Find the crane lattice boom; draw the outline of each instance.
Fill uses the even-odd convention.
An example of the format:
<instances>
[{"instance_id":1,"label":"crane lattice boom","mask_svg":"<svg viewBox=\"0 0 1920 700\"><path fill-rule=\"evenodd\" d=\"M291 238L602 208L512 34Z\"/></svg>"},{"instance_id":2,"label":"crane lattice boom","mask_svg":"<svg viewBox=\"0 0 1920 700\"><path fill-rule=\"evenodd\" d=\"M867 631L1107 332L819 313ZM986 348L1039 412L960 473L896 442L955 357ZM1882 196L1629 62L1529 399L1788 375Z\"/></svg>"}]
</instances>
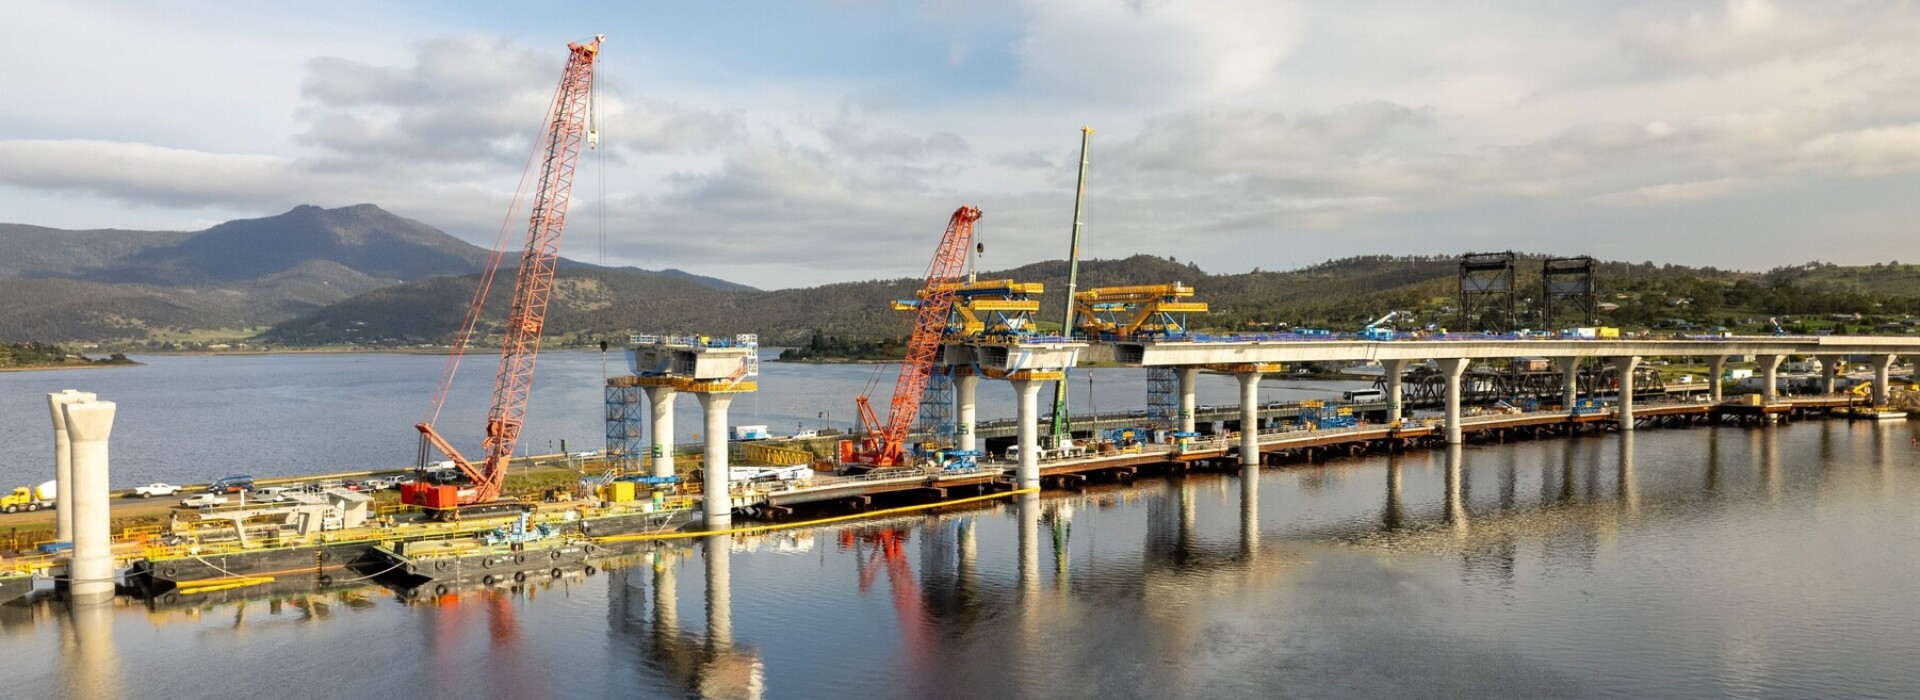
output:
<instances>
[{"instance_id":1,"label":"crane lattice boom","mask_svg":"<svg viewBox=\"0 0 1920 700\"><path fill-rule=\"evenodd\" d=\"M475 484L472 494L461 498L461 504L490 502L499 496L513 451L521 434L559 249L581 146L588 138L588 119L595 61L604 37L597 37L588 44L571 43L569 56L543 137L544 153L533 198L526 242L519 259L514 290L483 442L484 460L477 466L460 455L428 422L416 425L425 438L450 458Z\"/></svg>"},{"instance_id":2,"label":"crane lattice boom","mask_svg":"<svg viewBox=\"0 0 1920 700\"><path fill-rule=\"evenodd\" d=\"M916 422L921 398L937 359L955 296L955 283L963 277L967 255L972 246L973 225L981 216L980 209L970 206L963 206L955 211L928 269L917 310L915 323L891 400L886 425L879 433L868 437L868 448L860 461L875 466L893 466L901 463L907 437Z\"/></svg>"}]
</instances>

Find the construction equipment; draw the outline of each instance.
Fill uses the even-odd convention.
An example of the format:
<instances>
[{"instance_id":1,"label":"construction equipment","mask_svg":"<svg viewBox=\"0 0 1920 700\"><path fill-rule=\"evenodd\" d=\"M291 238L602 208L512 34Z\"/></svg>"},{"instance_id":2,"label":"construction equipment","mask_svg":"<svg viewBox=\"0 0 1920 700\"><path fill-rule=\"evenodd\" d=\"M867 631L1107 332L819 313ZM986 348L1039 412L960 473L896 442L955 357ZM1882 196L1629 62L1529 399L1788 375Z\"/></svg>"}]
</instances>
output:
<instances>
[{"instance_id":1,"label":"construction equipment","mask_svg":"<svg viewBox=\"0 0 1920 700\"><path fill-rule=\"evenodd\" d=\"M56 500L56 482L48 481L34 487L15 487L10 494L0 498L0 511L11 513L22 511L36 511L42 508L53 508Z\"/></svg>"},{"instance_id":2,"label":"construction equipment","mask_svg":"<svg viewBox=\"0 0 1920 700\"><path fill-rule=\"evenodd\" d=\"M1082 127L1081 155L1077 178L1070 247L1065 315L1059 331L1063 335L1070 335L1075 327L1077 278L1089 151L1092 127ZM1054 403L1050 421L1049 440L1057 449L1071 442L1070 417L1068 411L1068 397L1067 380L1064 369L1061 378L1055 381Z\"/></svg>"},{"instance_id":3,"label":"construction equipment","mask_svg":"<svg viewBox=\"0 0 1920 700\"><path fill-rule=\"evenodd\" d=\"M581 147L598 141L590 122L594 66L605 36L596 36L589 44L569 43L569 56L542 136L535 147L543 150L525 244L517 265L515 286L483 440L484 459L478 464L466 458L432 426L443 406L462 352L471 340L489 288L505 250L496 246L470 305L455 353L450 357L426 420L415 425L422 437L418 463L424 472L429 444L452 461L473 484L469 489L429 484L422 480L402 488L403 502L458 516L459 507L494 502L500 495L511 458L522 429L563 230Z\"/></svg>"},{"instance_id":4,"label":"construction equipment","mask_svg":"<svg viewBox=\"0 0 1920 700\"><path fill-rule=\"evenodd\" d=\"M1209 306L1204 302L1183 301L1195 295L1194 289L1178 282L1170 284L1095 288L1073 295L1079 327L1089 339L1110 340L1128 340L1147 337L1163 338L1184 336L1189 330L1186 313L1207 313Z\"/></svg>"},{"instance_id":5,"label":"construction equipment","mask_svg":"<svg viewBox=\"0 0 1920 700\"><path fill-rule=\"evenodd\" d=\"M906 439L918 416L922 395L934 370L942 342L945 338L957 286L963 272L968 250L972 248L973 226L982 214L977 207L962 206L954 212L929 267L915 308L916 320L890 403L886 422L882 424L876 415L865 392L856 398L859 421L860 445L849 457L854 465L870 468L896 466L904 464Z\"/></svg>"},{"instance_id":6,"label":"construction equipment","mask_svg":"<svg viewBox=\"0 0 1920 700\"><path fill-rule=\"evenodd\" d=\"M1302 425L1317 429L1347 428L1356 426L1358 422L1350 407L1334 405L1318 400L1306 400L1299 403L1299 420ZM1242 430L1249 429L1243 425Z\"/></svg>"},{"instance_id":7,"label":"construction equipment","mask_svg":"<svg viewBox=\"0 0 1920 700\"><path fill-rule=\"evenodd\" d=\"M1772 335L1777 336L1786 336L1788 333L1775 317L1769 317L1768 322L1772 328Z\"/></svg>"},{"instance_id":8,"label":"construction equipment","mask_svg":"<svg viewBox=\"0 0 1920 700\"><path fill-rule=\"evenodd\" d=\"M1032 334L1036 328L1031 315L1039 310L1040 301L1031 297L1044 292L1044 283L1026 283L1003 279L983 281L968 280L942 283L938 289L924 289L917 291L915 299L895 301L891 307L897 311L916 311L926 304L929 296L937 292L952 296L950 316L943 332L944 339L953 342L968 341L1011 342Z\"/></svg>"},{"instance_id":9,"label":"construction equipment","mask_svg":"<svg viewBox=\"0 0 1920 700\"><path fill-rule=\"evenodd\" d=\"M1390 311L1385 315L1369 324L1359 331L1358 335L1362 339L1376 341L1391 341L1396 337L1396 333L1393 329L1380 327L1399 316L1400 311Z\"/></svg>"}]
</instances>

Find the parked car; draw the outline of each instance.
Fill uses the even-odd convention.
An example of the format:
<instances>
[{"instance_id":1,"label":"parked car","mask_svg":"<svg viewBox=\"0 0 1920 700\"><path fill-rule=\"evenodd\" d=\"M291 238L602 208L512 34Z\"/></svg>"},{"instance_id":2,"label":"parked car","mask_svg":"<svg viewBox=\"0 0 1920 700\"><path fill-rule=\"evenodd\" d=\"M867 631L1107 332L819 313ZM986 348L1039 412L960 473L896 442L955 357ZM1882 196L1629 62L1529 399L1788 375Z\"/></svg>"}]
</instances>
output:
<instances>
[{"instance_id":1,"label":"parked car","mask_svg":"<svg viewBox=\"0 0 1920 700\"><path fill-rule=\"evenodd\" d=\"M329 489L340 488L344 488L347 483L341 480L324 480L313 483L308 489L313 492L323 492Z\"/></svg>"},{"instance_id":2,"label":"parked car","mask_svg":"<svg viewBox=\"0 0 1920 700\"><path fill-rule=\"evenodd\" d=\"M254 486L254 478L245 474L220 478L208 486L208 493L220 494L224 493L229 494L252 490Z\"/></svg>"},{"instance_id":3,"label":"parked car","mask_svg":"<svg viewBox=\"0 0 1920 700\"><path fill-rule=\"evenodd\" d=\"M143 498L150 498L156 496L175 496L182 490L180 486L157 482L152 484L134 488L134 495Z\"/></svg>"},{"instance_id":4,"label":"parked car","mask_svg":"<svg viewBox=\"0 0 1920 700\"><path fill-rule=\"evenodd\" d=\"M295 491L290 487L280 486L265 487L254 490L251 495L254 500L266 503L276 503L291 500L291 494Z\"/></svg>"},{"instance_id":5,"label":"parked car","mask_svg":"<svg viewBox=\"0 0 1920 700\"><path fill-rule=\"evenodd\" d=\"M426 473L426 479L428 483L438 485L454 484L462 479L464 475L459 470L434 470Z\"/></svg>"},{"instance_id":6,"label":"parked car","mask_svg":"<svg viewBox=\"0 0 1920 700\"><path fill-rule=\"evenodd\" d=\"M222 505L227 503L228 499L224 496L217 495L212 493L206 493L193 496L182 500L181 506L198 508Z\"/></svg>"},{"instance_id":7,"label":"parked car","mask_svg":"<svg viewBox=\"0 0 1920 700\"><path fill-rule=\"evenodd\" d=\"M385 477L374 477L361 481L362 490L373 491L392 489L398 486L400 477L396 476L387 476Z\"/></svg>"}]
</instances>

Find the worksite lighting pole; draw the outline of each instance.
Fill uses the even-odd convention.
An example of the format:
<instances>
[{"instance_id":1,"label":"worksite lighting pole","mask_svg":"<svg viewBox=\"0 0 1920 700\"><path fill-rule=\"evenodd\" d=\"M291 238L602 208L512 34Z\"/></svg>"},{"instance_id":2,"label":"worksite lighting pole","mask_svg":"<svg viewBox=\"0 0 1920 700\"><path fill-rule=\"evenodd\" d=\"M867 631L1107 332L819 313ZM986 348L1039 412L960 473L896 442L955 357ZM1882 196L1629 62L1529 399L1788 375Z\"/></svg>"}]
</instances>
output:
<instances>
[{"instance_id":1,"label":"worksite lighting pole","mask_svg":"<svg viewBox=\"0 0 1920 700\"><path fill-rule=\"evenodd\" d=\"M1081 157L1078 173L1070 247L1065 313L1061 334L1070 340L1073 333L1075 315L1075 299L1084 199L1090 137L1094 130L1090 127L1082 127ZM1063 368L1063 375L1055 384L1054 409L1051 430L1051 440L1055 449L1062 447L1071 435L1068 411L1068 391L1066 374L1071 368Z\"/></svg>"}]
</instances>

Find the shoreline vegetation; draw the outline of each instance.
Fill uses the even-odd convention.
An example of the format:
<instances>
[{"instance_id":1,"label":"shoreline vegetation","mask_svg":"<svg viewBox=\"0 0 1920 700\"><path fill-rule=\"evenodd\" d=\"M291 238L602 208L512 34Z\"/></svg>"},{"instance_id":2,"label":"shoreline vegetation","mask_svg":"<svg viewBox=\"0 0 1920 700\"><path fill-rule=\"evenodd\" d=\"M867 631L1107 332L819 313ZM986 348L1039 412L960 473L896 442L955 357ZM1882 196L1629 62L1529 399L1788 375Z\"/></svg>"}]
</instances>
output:
<instances>
[{"instance_id":1,"label":"shoreline vegetation","mask_svg":"<svg viewBox=\"0 0 1920 700\"><path fill-rule=\"evenodd\" d=\"M129 358L124 353L114 352L105 357L96 359L54 344L34 342L0 344L0 372L9 372L138 366L142 364Z\"/></svg>"}]
</instances>

